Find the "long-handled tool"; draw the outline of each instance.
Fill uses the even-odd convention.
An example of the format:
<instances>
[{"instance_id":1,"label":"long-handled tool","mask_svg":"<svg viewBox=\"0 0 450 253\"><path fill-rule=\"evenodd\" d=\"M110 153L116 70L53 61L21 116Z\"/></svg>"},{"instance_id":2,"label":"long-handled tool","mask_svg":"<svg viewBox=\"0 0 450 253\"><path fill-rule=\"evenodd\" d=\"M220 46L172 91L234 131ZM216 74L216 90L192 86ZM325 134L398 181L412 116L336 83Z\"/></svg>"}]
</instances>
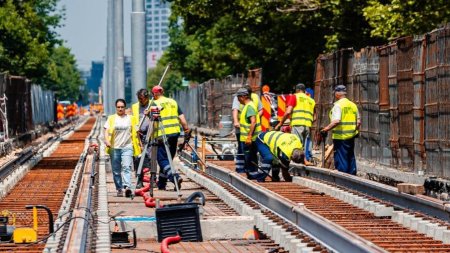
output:
<instances>
[{"instance_id":1,"label":"long-handled tool","mask_svg":"<svg viewBox=\"0 0 450 253\"><path fill-rule=\"evenodd\" d=\"M162 83L170 67L171 63L169 63L166 67L164 72L163 73L157 86L161 86ZM154 100L154 98L152 98L152 99L148 104L147 108L145 109L148 111ZM143 123L145 119L145 117L142 117L142 118L139 123L139 128L137 129L141 129L140 128Z\"/></svg>"}]
</instances>

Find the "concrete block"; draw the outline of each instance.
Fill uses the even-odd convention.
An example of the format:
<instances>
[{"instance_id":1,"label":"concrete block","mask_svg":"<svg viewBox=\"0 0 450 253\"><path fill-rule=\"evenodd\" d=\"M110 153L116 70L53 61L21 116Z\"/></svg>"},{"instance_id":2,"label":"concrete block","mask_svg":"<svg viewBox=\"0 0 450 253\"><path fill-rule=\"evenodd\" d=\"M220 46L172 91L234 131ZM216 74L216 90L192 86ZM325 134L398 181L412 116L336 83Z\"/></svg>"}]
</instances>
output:
<instances>
[{"instance_id":1,"label":"concrete block","mask_svg":"<svg viewBox=\"0 0 450 253\"><path fill-rule=\"evenodd\" d=\"M417 231L418 229L418 222L423 220L420 218L412 218L410 221L410 228L413 230Z\"/></svg>"},{"instance_id":2,"label":"concrete block","mask_svg":"<svg viewBox=\"0 0 450 253\"><path fill-rule=\"evenodd\" d=\"M444 236L444 232L450 232L448 229L447 231L447 227L438 226L435 230L433 239L443 241Z\"/></svg>"},{"instance_id":3,"label":"concrete block","mask_svg":"<svg viewBox=\"0 0 450 253\"><path fill-rule=\"evenodd\" d=\"M244 216L221 216L219 217L210 217L205 220L201 220L201 227L204 240L214 240L226 238L227 239L239 239L243 238L246 233L253 229L254 217Z\"/></svg>"},{"instance_id":4,"label":"concrete block","mask_svg":"<svg viewBox=\"0 0 450 253\"><path fill-rule=\"evenodd\" d=\"M374 215L377 217L392 216L393 211L394 211L393 207L388 207L384 205L379 204L375 204L375 210Z\"/></svg>"},{"instance_id":5,"label":"concrete block","mask_svg":"<svg viewBox=\"0 0 450 253\"><path fill-rule=\"evenodd\" d=\"M392 221L397 223L401 223L401 220L400 219L404 218L401 215L401 213L404 213L401 211L393 211L391 218Z\"/></svg>"},{"instance_id":6,"label":"concrete block","mask_svg":"<svg viewBox=\"0 0 450 253\"><path fill-rule=\"evenodd\" d=\"M403 216L403 220L402 225L405 227L410 228L411 220L413 217L414 219L414 216L409 214L406 214Z\"/></svg>"},{"instance_id":7,"label":"concrete block","mask_svg":"<svg viewBox=\"0 0 450 253\"><path fill-rule=\"evenodd\" d=\"M418 222L417 231L422 234L425 234L426 232L426 225L431 223L427 221L422 220Z\"/></svg>"},{"instance_id":8,"label":"concrete block","mask_svg":"<svg viewBox=\"0 0 450 253\"><path fill-rule=\"evenodd\" d=\"M443 230L443 235L442 239L443 243L448 244L450 244L450 231L446 230L444 232Z\"/></svg>"},{"instance_id":9,"label":"concrete block","mask_svg":"<svg viewBox=\"0 0 450 253\"><path fill-rule=\"evenodd\" d=\"M435 224L431 223L427 225L426 226L426 235L429 237L434 237L435 231L435 230L438 226L438 224Z\"/></svg>"},{"instance_id":10,"label":"concrete block","mask_svg":"<svg viewBox=\"0 0 450 253\"><path fill-rule=\"evenodd\" d=\"M423 185L407 183L398 183L397 186L398 191L404 193L416 195L414 194L424 194L425 192L424 186Z\"/></svg>"}]
</instances>

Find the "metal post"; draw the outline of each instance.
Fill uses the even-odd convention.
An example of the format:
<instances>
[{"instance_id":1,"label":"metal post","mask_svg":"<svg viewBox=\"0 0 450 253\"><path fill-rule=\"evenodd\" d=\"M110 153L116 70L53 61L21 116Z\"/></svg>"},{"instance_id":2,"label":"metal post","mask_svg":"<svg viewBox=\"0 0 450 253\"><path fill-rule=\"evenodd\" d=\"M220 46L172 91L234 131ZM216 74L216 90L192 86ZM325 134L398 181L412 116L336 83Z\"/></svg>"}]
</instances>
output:
<instances>
[{"instance_id":1,"label":"metal post","mask_svg":"<svg viewBox=\"0 0 450 253\"><path fill-rule=\"evenodd\" d=\"M137 102L137 98L135 95L139 89L146 88L146 56L145 23L145 0L133 0L132 3L131 26L131 44L132 72L131 79L132 77L131 87L132 103Z\"/></svg>"},{"instance_id":2,"label":"metal post","mask_svg":"<svg viewBox=\"0 0 450 253\"><path fill-rule=\"evenodd\" d=\"M102 84L103 97L103 101L104 113L111 114L111 92L113 89L113 58L113 18L114 11L113 0L108 0L107 23L107 44L105 64L105 79Z\"/></svg>"},{"instance_id":3,"label":"metal post","mask_svg":"<svg viewBox=\"0 0 450 253\"><path fill-rule=\"evenodd\" d=\"M204 135L202 138L202 156L201 160L204 161L206 161L206 138ZM204 163L202 166L202 170L205 171L206 171L206 166Z\"/></svg>"},{"instance_id":4,"label":"metal post","mask_svg":"<svg viewBox=\"0 0 450 253\"><path fill-rule=\"evenodd\" d=\"M115 54L114 61L114 84L115 84L113 88L114 94L112 101L116 99L125 97L124 84L124 37L123 14L123 0L114 0L115 5L114 6L114 38L115 44L114 50Z\"/></svg>"}]
</instances>

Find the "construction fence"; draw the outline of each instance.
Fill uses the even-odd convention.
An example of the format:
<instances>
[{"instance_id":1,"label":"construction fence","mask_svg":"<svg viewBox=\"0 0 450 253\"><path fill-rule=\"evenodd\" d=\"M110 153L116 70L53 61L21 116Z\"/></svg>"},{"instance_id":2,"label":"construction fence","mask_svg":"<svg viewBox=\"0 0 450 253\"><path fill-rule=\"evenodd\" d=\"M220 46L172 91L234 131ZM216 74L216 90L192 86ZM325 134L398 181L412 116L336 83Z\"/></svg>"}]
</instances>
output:
<instances>
[{"instance_id":1,"label":"construction fence","mask_svg":"<svg viewBox=\"0 0 450 253\"><path fill-rule=\"evenodd\" d=\"M0 75L0 140L5 141L10 137L20 136L34 130L37 125L46 124L54 120L55 110L54 100L55 100L54 92L42 89L42 87L33 84L26 78L18 76L14 76L4 73Z\"/></svg>"},{"instance_id":2,"label":"construction fence","mask_svg":"<svg viewBox=\"0 0 450 253\"><path fill-rule=\"evenodd\" d=\"M212 79L208 81L189 88L190 89L176 91L173 96L182 110L188 122L194 125L204 127L218 129L221 115L232 115L231 110L233 98L237 90L247 84L251 86L253 91L258 92L260 91L261 79L261 69L254 70L250 70L247 77L242 74L234 76L229 76L221 80Z\"/></svg>"},{"instance_id":3,"label":"construction fence","mask_svg":"<svg viewBox=\"0 0 450 253\"><path fill-rule=\"evenodd\" d=\"M328 113L333 105L334 94L333 90L336 85L345 85L347 89L347 97L356 103L360 111L362 123L359 137L356 142L355 151L360 158L406 171L450 178L450 24L426 34L399 38L385 46L364 48L357 52L352 49L344 49L328 54L320 55L316 61L315 92L316 112L319 116L314 125L315 130L329 123Z\"/></svg>"}]
</instances>

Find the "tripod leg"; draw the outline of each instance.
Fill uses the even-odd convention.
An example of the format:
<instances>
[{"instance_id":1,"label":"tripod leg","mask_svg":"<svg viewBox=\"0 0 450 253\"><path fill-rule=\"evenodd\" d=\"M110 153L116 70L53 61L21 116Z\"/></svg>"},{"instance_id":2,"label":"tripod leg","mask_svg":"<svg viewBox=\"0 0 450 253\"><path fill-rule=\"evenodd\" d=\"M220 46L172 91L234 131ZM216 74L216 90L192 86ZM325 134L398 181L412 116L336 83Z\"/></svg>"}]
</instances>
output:
<instances>
[{"instance_id":1,"label":"tripod leg","mask_svg":"<svg viewBox=\"0 0 450 253\"><path fill-rule=\"evenodd\" d=\"M167 155L170 167L171 172L173 177L173 183L175 184L175 188L179 197L179 200L181 200L181 196L179 182L181 178L178 174L176 170L174 166L173 167L172 155L171 155L167 137L165 133L165 130L164 125L160 122L159 121L161 131L162 131L163 144L165 148ZM177 176L177 174L179 178L178 180Z\"/></svg>"}]
</instances>

